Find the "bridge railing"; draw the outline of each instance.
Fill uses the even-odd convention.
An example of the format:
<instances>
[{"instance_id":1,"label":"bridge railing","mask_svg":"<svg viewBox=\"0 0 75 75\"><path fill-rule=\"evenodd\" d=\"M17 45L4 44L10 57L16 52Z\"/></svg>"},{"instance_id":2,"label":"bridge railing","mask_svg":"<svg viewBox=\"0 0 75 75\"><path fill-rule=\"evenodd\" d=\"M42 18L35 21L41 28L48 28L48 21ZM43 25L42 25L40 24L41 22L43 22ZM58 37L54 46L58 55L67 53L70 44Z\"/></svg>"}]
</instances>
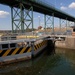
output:
<instances>
[{"instance_id":1,"label":"bridge railing","mask_svg":"<svg viewBox=\"0 0 75 75\"><path fill-rule=\"evenodd\" d=\"M41 32L33 31L35 32L31 32L21 33L13 33L5 34L0 36L0 41L13 40L26 39L37 39L41 38L52 35L54 36L55 35L61 36L59 35L65 36L63 35L68 36L72 36L72 34L73 33L69 32L64 33L66 32L61 33L63 32L58 33L60 32L54 32L54 34L51 32Z\"/></svg>"}]
</instances>

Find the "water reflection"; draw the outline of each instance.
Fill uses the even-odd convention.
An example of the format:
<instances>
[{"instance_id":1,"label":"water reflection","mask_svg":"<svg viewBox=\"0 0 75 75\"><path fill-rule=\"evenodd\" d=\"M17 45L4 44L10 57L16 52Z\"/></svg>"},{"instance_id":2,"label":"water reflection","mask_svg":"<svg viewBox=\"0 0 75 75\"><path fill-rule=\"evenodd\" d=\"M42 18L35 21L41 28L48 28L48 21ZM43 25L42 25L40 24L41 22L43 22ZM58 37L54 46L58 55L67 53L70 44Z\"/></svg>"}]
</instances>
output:
<instances>
[{"instance_id":1,"label":"water reflection","mask_svg":"<svg viewBox=\"0 0 75 75\"><path fill-rule=\"evenodd\" d=\"M75 50L73 49L56 49L56 54L62 54L63 56L63 58L64 56L66 60L70 63L72 64L69 64L73 67L75 67Z\"/></svg>"},{"instance_id":2,"label":"water reflection","mask_svg":"<svg viewBox=\"0 0 75 75\"><path fill-rule=\"evenodd\" d=\"M15 63L1 67L0 70L0 75L75 75L75 51L73 50L58 49L57 48L55 54L49 55L46 54L46 52L41 55L41 56L36 58L36 59L28 61L24 61L16 63Z\"/></svg>"}]
</instances>

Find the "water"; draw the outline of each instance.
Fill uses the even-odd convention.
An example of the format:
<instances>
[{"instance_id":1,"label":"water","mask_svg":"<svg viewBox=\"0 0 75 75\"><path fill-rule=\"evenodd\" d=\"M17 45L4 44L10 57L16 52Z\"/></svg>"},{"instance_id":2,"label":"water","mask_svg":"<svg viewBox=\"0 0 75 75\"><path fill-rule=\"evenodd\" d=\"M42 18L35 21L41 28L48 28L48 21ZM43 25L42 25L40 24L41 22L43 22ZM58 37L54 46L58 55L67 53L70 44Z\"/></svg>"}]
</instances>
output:
<instances>
[{"instance_id":1,"label":"water","mask_svg":"<svg viewBox=\"0 0 75 75\"><path fill-rule=\"evenodd\" d=\"M15 63L8 65L7 65L0 67L0 75L75 75L75 50L71 50L61 49L56 49L55 52L55 54L47 55L45 51L44 53L40 55L41 56L36 58L36 59L28 61L24 61L16 63Z\"/></svg>"}]
</instances>

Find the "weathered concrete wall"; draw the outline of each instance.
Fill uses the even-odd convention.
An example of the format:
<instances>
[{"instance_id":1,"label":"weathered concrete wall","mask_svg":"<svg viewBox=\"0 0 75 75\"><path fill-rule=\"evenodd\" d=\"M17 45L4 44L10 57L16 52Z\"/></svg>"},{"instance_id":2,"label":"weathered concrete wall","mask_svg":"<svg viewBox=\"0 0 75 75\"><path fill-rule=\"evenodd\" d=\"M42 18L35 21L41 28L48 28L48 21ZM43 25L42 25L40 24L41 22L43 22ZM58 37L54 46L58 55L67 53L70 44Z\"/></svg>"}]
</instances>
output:
<instances>
[{"instance_id":1,"label":"weathered concrete wall","mask_svg":"<svg viewBox=\"0 0 75 75\"><path fill-rule=\"evenodd\" d=\"M67 48L66 47L65 41L56 41L55 43L55 47L63 48Z\"/></svg>"},{"instance_id":2,"label":"weathered concrete wall","mask_svg":"<svg viewBox=\"0 0 75 75\"><path fill-rule=\"evenodd\" d=\"M75 49L75 37L67 37L65 41L66 47L70 49Z\"/></svg>"},{"instance_id":3,"label":"weathered concrete wall","mask_svg":"<svg viewBox=\"0 0 75 75\"><path fill-rule=\"evenodd\" d=\"M64 41L56 41L55 43L55 47L61 48L74 49L75 49L75 37L71 36L67 36L69 37L66 37Z\"/></svg>"}]
</instances>

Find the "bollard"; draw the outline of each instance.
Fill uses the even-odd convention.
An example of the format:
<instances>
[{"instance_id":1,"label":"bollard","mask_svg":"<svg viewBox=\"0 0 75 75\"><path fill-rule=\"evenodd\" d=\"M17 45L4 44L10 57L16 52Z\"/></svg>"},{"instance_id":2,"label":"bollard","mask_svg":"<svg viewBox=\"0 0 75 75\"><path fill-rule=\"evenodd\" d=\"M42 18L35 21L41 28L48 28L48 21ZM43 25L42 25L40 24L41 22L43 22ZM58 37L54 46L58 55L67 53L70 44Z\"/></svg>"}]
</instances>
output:
<instances>
[{"instance_id":1,"label":"bollard","mask_svg":"<svg viewBox=\"0 0 75 75\"><path fill-rule=\"evenodd\" d=\"M34 41L31 41L31 57L33 60L34 56Z\"/></svg>"}]
</instances>

